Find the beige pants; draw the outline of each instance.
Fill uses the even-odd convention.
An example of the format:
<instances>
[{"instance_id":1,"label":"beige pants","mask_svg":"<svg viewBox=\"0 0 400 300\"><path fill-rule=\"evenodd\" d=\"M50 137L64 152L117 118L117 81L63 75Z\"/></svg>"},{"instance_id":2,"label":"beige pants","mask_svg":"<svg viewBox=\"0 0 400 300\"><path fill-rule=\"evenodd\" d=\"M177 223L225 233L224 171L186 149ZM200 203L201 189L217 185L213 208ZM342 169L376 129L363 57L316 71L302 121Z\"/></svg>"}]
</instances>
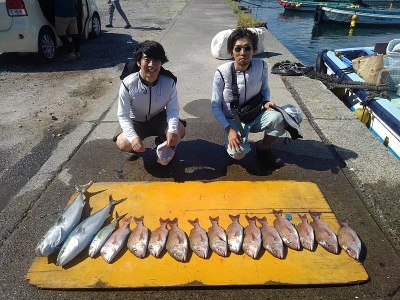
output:
<instances>
[{"instance_id":1,"label":"beige pants","mask_svg":"<svg viewBox=\"0 0 400 300\"><path fill-rule=\"evenodd\" d=\"M73 35L78 35L77 17L57 17L56 15L55 20L55 25L56 31L58 36L64 36L68 34Z\"/></svg>"}]
</instances>

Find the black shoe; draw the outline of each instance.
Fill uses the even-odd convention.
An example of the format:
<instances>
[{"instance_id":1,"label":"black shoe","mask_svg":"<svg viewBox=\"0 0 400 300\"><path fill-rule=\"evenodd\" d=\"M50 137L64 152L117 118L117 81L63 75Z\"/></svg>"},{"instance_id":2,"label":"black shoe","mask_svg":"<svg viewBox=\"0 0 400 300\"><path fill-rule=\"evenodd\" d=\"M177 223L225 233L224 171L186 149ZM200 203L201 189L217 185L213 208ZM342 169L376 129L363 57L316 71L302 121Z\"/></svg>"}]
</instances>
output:
<instances>
[{"instance_id":1,"label":"black shoe","mask_svg":"<svg viewBox=\"0 0 400 300\"><path fill-rule=\"evenodd\" d=\"M269 149L263 150L256 149L257 157L257 159L268 167L271 167L275 169L282 167L284 164L281 158L277 157L273 152L271 148L267 148Z\"/></svg>"},{"instance_id":2,"label":"black shoe","mask_svg":"<svg viewBox=\"0 0 400 300\"><path fill-rule=\"evenodd\" d=\"M131 27L131 25L129 23L125 25L124 28L127 29Z\"/></svg>"},{"instance_id":3,"label":"black shoe","mask_svg":"<svg viewBox=\"0 0 400 300\"><path fill-rule=\"evenodd\" d=\"M104 26L107 28L112 28L114 26L112 24L108 24Z\"/></svg>"},{"instance_id":4,"label":"black shoe","mask_svg":"<svg viewBox=\"0 0 400 300\"><path fill-rule=\"evenodd\" d=\"M166 141L166 137L164 136L158 136L154 139L156 140L154 141L156 146L157 146L165 142Z\"/></svg>"},{"instance_id":5,"label":"black shoe","mask_svg":"<svg viewBox=\"0 0 400 300\"><path fill-rule=\"evenodd\" d=\"M139 157L139 156L135 151L131 150L130 152L126 152L124 153L125 155L126 160L130 161L134 161L138 159Z\"/></svg>"}]
</instances>

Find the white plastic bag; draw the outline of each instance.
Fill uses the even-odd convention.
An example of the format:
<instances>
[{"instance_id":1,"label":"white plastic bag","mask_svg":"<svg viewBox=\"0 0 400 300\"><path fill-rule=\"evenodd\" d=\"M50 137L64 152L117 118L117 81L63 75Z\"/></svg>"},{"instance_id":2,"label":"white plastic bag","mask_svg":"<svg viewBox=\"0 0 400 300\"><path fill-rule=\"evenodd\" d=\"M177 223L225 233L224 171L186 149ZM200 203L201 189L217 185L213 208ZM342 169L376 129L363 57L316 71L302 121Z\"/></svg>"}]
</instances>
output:
<instances>
[{"instance_id":1,"label":"white plastic bag","mask_svg":"<svg viewBox=\"0 0 400 300\"><path fill-rule=\"evenodd\" d=\"M157 162L164 166L168 164L171 161L175 154L175 151L176 147L168 147L167 145L167 141L166 141L159 145L158 145L156 150L157 156L158 157ZM180 142L180 138L178 134L178 143Z\"/></svg>"}]
</instances>

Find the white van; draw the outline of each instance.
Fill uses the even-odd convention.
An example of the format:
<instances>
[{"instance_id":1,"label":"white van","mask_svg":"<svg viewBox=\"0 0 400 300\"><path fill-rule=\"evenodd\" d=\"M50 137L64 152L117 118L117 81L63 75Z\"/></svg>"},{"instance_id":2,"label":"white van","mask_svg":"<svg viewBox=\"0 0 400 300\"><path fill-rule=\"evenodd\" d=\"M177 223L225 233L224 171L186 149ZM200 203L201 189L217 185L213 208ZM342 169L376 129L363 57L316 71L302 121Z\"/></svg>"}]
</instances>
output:
<instances>
[{"instance_id":1,"label":"white van","mask_svg":"<svg viewBox=\"0 0 400 300\"><path fill-rule=\"evenodd\" d=\"M38 53L43 60L47 62L53 60L56 52L56 48L62 45L62 43L56 34L54 23L54 0L0 0L0 53L11 52L31 52ZM78 0L78 29L81 37L86 39L90 37L97 38L101 32L101 23L100 18L95 0Z\"/></svg>"}]
</instances>

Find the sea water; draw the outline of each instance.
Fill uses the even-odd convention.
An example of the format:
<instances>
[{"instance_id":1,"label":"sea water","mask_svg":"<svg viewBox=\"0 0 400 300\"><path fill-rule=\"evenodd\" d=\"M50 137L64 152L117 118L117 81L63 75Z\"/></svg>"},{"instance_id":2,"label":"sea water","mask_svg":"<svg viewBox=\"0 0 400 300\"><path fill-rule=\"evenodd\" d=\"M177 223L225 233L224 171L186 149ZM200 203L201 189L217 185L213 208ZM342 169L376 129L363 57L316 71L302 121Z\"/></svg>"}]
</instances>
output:
<instances>
[{"instance_id":1,"label":"sea water","mask_svg":"<svg viewBox=\"0 0 400 300\"><path fill-rule=\"evenodd\" d=\"M286 11L278 2L278 0L241 0L239 5L251 8L251 13L254 18L262 20L267 23L267 28L299 61L308 66L315 66L317 56L319 52L326 49L331 50L340 48L373 46L377 43L388 43L393 39L400 38L400 28L394 28L399 26L385 26L363 27L357 27L350 29L349 25L334 25L330 24L314 25L314 12ZM400 8L400 2L396 2L392 5ZM368 3L368 0L363 1ZM374 5L371 1L371 6Z\"/></svg>"}]
</instances>

